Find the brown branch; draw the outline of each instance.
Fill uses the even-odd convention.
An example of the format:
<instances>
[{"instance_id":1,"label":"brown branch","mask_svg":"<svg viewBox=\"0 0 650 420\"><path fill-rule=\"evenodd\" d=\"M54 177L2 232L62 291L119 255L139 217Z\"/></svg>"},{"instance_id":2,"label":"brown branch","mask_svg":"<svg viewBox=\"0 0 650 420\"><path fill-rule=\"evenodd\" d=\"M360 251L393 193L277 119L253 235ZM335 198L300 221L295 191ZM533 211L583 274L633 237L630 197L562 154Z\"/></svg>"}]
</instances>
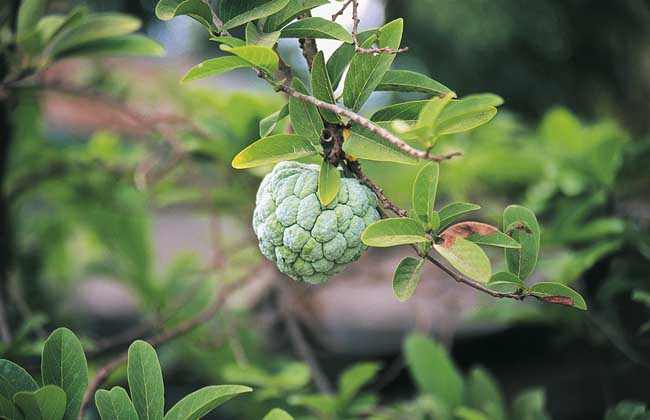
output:
<instances>
[{"instance_id":1,"label":"brown branch","mask_svg":"<svg viewBox=\"0 0 650 420\"><path fill-rule=\"evenodd\" d=\"M361 47L359 42L358 35L358 31L360 20L358 13L358 0L350 0L352 5L352 18L353 22L352 35L356 53L376 55L379 54L397 54L403 52L408 51L408 47L401 48L397 49L397 50L385 47L379 48L365 48ZM346 4L342 10L348 5Z\"/></svg>"},{"instance_id":2,"label":"brown branch","mask_svg":"<svg viewBox=\"0 0 650 420\"><path fill-rule=\"evenodd\" d=\"M454 152L443 155L431 155L427 152L412 147L385 129L376 125L368 119L354 112L320 100L314 97L299 92L285 84L278 84L274 83L276 90L284 92L291 96L312 104L322 109L328 110L334 113L345 117L384 139L398 148L402 151L416 158L438 162L452 159L457 156L462 156L462 152Z\"/></svg>"},{"instance_id":3,"label":"brown branch","mask_svg":"<svg viewBox=\"0 0 650 420\"><path fill-rule=\"evenodd\" d=\"M333 21L337 21L335 20L344 13L347 8L352 2L352 0L347 0L338 11L331 16L331 20Z\"/></svg>"},{"instance_id":4,"label":"brown branch","mask_svg":"<svg viewBox=\"0 0 650 420\"><path fill-rule=\"evenodd\" d=\"M388 199L383 192L383 190L379 187L362 172L360 163L357 161L347 161L347 166L354 175L358 179L365 185L373 191L384 208L390 210L401 217L406 217L408 214L406 210L401 208Z\"/></svg>"},{"instance_id":5,"label":"brown branch","mask_svg":"<svg viewBox=\"0 0 650 420\"><path fill-rule=\"evenodd\" d=\"M174 327L168 330L152 336L145 340L154 347L159 346L181 336L188 334L198 327L212 319L222 308L226 302L229 295L255 277L250 275L248 278L241 281L226 285L219 290L212 305L192 318L178 324ZM83 420L90 403L95 392L108 377L112 372L128 360L128 351L122 353L114 359L99 369L88 387L84 396L78 420Z\"/></svg>"},{"instance_id":6,"label":"brown branch","mask_svg":"<svg viewBox=\"0 0 650 420\"><path fill-rule=\"evenodd\" d=\"M308 70L311 71L314 58L318 52L318 48L315 39L311 38L299 38L299 44L301 49L308 66ZM311 11L307 10L297 19L303 19L312 17Z\"/></svg>"}]
</instances>

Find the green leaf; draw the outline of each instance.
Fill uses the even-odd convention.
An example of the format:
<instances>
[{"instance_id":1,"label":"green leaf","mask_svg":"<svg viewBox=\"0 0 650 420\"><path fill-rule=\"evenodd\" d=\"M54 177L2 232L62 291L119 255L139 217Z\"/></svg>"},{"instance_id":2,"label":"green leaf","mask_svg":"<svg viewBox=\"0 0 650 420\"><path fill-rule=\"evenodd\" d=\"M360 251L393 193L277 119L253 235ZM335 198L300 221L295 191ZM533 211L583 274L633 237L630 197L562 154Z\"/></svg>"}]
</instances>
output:
<instances>
[{"instance_id":1,"label":"green leaf","mask_svg":"<svg viewBox=\"0 0 650 420\"><path fill-rule=\"evenodd\" d=\"M318 181L318 195L321 202L325 207L332 202L337 197L340 186L340 174L339 170L327 161L323 160L321 164Z\"/></svg>"},{"instance_id":2,"label":"green leaf","mask_svg":"<svg viewBox=\"0 0 650 420\"><path fill-rule=\"evenodd\" d=\"M320 145L320 138L324 125L317 107L314 105L296 98L291 97L289 101L289 113L292 126L296 134L303 136L308 139L316 146ZM299 78L294 78L291 85L295 90L306 95L310 94L303 82Z\"/></svg>"},{"instance_id":3,"label":"green leaf","mask_svg":"<svg viewBox=\"0 0 650 420\"><path fill-rule=\"evenodd\" d=\"M440 228L442 229L462 215L466 213L480 209L480 206L475 204L460 202L455 202L449 204L445 206L439 211L440 219Z\"/></svg>"},{"instance_id":4,"label":"green leaf","mask_svg":"<svg viewBox=\"0 0 650 420\"><path fill-rule=\"evenodd\" d=\"M545 401L546 399L544 391L540 389L532 389L521 392L517 395L512 403L511 416L513 419L520 420L551 420L551 418L546 411L545 406Z\"/></svg>"},{"instance_id":5,"label":"green leaf","mask_svg":"<svg viewBox=\"0 0 650 420\"><path fill-rule=\"evenodd\" d=\"M212 42L213 41L232 47L242 47L246 45L245 41L235 37L229 36L218 36L209 38Z\"/></svg>"},{"instance_id":6,"label":"green leaf","mask_svg":"<svg viewBox=\"0 0 650 420\"><path fill-rule=\"evenodd\" d=\"M270 135L277 125L279 121L283 119L288 116L289 112L288 104L285 104L281 109L266 117L261 120L259 124L260 132L260 137L265 137Z\"/></svg>"},{"instance_id":7,"label":"green leaf","mask_svg":"<svg viewBox=\"0 0 650 420\"><path fill-rule=\"evenodd\" d=\"M47 4L48 0L22 0L18 9L16 38L18 43L22 43L23 40L33 32L37 24L43 15Z\"/></svg>"},{"instance_id":8,"label":"green leaf","mask_svg":"<svg viewBox=\"0 0 650 420\"><path fill-rule=\"evenodd\" d=\"M308 17L294 22L282 29L280 38L305 38L328 39L334 39L349 43L353 42L352 36L346 29L336 22L319 17Z\"/></svg>"},{"instance_id":9,"label":"green leaf","mask_svg":"<svg viewBox=\"0 0 650 420\"><path fill-rule=\"evenodd\" d=\"M223 30L228 30L254 20L260 19L278 12L288 4L290 0L222 0L219 4L219 15L224 21Z\"/></svg>"},{"instance_id":10,"label":"green leaf","mask_svg":"<svg viewBox=\"0 0 650 420\"><path fill-rule=\"evenodd\" d=\"M126 391L120 387L113 387L110 391L101 389L96 392L95 397L96 405L99 413L102 420L138 420L138 415Z\"/></svg>"},{"instance_id":11,"label":"green leaf","mask_svg":"<svg viewBox=\"0 0 650 420\"><path fill-rule=\"evenodd\" d=\"M50 54L55 57L63 54L68 50L77 49L86 44L107 38L126 35L139 29L141 25L140 20L129 15L113 13L95 13L82 18L61 32L61 33L52 43L50 47Z\"/></svg>"},{"instance_id":12,"label":"green leaf","mask_svg":"<svg viewBox=\"0 0 650 420\"><path fill-rule=\"evenodd\" d=\"M490 261L482 249L477 245L472 242L460 237L458 237L446 246L434 243L434 247L438 253L442 256L456 269L461 273L476 281L487 282L491 275L491 266Z\"/></svg>"},{"instance_id":13,"label":"green leaf","mask_svg":"<svg viewBox=\"0 0 650 420\"><path fill-rule=\"evenodd\" d=\"M253 65L238 56L226 56L206 60L191 68L183 77L181 81L183 83L217 75L239 68L250 67Z\"/></svg>"},{"instance_id":14,"label":"green leaf","mask_svg":"<svg viewBox=\"0 0 650 420\"><path fill-rule=\"evenodd\" d=\"M466 381L465 398L465 404L484 413L490 420L506 420L507 416L504 398L498 385L494 378L486 371L479 367L475 367L470 372Z\"/></svg>"},{"instance_id":15,"label":"green leaf","mask_svg":"<svg viewBox=\"0 0 650 420\"><path fill-rule=\"evenodd\" d=\"M541 282L532 286L529 290L533 295L538 297L545 302L559 304L567 306L571 306L583 310L587 310L587 306L583 297L576 291L560 283L548 282Z\"/></svg>"},{"instance_id":16,"label":"green leaf","mask_svg":"<svg viewBox=\"0 0 650 420\"><path fill-rule=\"evenodd\" d=\"M80 409L85 391L88 385L88 371L86 358L81 344L76 336L69 330L65 328L57 328L48 338L43 346L41 363L42 379L44 385L55 385L59 387L65 392L67 399L67 405L64 420L76 420Z\"/></svg>"},{"instance_id":17,"label":"green leaf","mask_svg":"<svg viewBox=\"0 0 650 420\"><path fill-rule=\"evenodd\" d=\"M306 11L325 4L329 4L328 0L290 0L284 8L278 12L272 15L267 17L264 23L264 27L266 31L273 31L281 29L281 28L301 14Z\"/></svg>"},{"instance_id":18,"label":"green leaf","mask_svg":"<svg viewBox=\"0 0 650 420\"><path fill-rule=\"evenodd\" d=\"M463 396L463 380L461 375L443 347L429 338L412 334L406 340L404 346L404 352L407 366L412 377L421 391L427 393L445 403L450 410L461 404Z\"/></svg>"},{"instance_id":19,"label":"green leaf","mask_svg":"<svg viewBox=\"0 0 650 420\"><path fill-rule=\"evenodd\" d=\"M310 141L304 137L299 135L285 134L279 134L263 138L250 145L237 154L232 162L232 166L237 169L249 168L276 163L281 161L297 159L318 154Z\"/></svg>"},{"instance_id":20,"label":"green leaf","mask_svg":"<svg viewBox=\"0 0 650 420\"><path fill-rule=\"evenodd\" d=\"M19 392L31 392L38 389L38 385L31 375L20 366L6 359L0 359L0 418L14 419L19 420L19 415L18 408L14 405L13 400L14 395Z\"/></svg>"},{"instance_id":21,"label":"green leaf","mask_svg":"<svg viewBox=\"0 0 650 420\"><path fill-rule=\"evenodd\" d=\"M482 412L466 407L458 407L454 412L454 419L461 420L493 420L486 417Z\"/></svg>"},{"instance_id":22,"label":"green leaf","mask_svg":"<svg viewBox=\"0 0 650 420\"><path fill-rule=\"evenodd\" d=\"M513 205L506 208L503 215L503 227L505 232L522 245L520 249L505 249L505 255L509 271L513 272L520 278L524 280L533 272L536 264L540 247L540 228L534 213L525 207Z\"/></svg>"},{"instance_id":23,"label":"green leaf","mask_svg":"<svg viewBox=\"0 0 650 420\"><path fill-rule=\"evenodd\" d=\"M353 125L350 131L350 135L345 141L343 147L346 153L350 154L356 158L379 161L392 162L413 165L420 163L418 159L402 151L379 136L364 128L358 125Z\"/></svg>"},{"instance_id":24,"label":"green leaf","mask_svg":"<svg viewBox=\"0 0 650 420\"><path fill-rule=\"evenodd\" d=\"M395 54L382 54L374 55L356 53L351 61L350 67L345 80L343 96L345 106L356 112L360 109L375 89L380 83L383 77L395 58ZM400 45L403 28L403 19L397 19L382 26L379 30L378 43L380 48L385 48L398 49Z\"/></svg>"},{"instance_id":25,"label":"green leaf","mask_svg":"<svg viewBox=\"0 0 650 420\"><path fill-rule=\"evenodd\" d=\"M267 413L263 419L264 420L294 420L294 418L285 411L281 409L277 408L274 408Z\"/></svg>"},{"instance_id":26,"label":"green leaf","mask_svg":"<svg viewBox=\"0 0 650 420\"><path fill-rule=\"evenodd\" d=\"M508 272L499 272L492 275L488 281L487 285L490 289L498 292L509 293L513 293L519 290L524 288L522 280L518 278L515 274Z\"/></svg>"},{"instance_id":27,"label":"green leaf","mask_svg":"<svg viewBox=\"0 0 650 420\"><path fill-rule=\"evenodd\" d=\"M342 43L331 55L327 62L327 69L329 74L333 89L337 88L342 76L355 54L355 45L347 43ZM376 35L377 31L376 29L374 30L369 30L361 32L358 35L359 42L363 45L367 40Z\"/></svg>"},{"instance_id":28,"label":"green leaf","mask_svg":"<svg viewBox=\"0 0 650 420\"><path fill-rule=\"evenodd\" d=\"M220 385L218 386L209 386L189 394L172 407L164 417L165 420L198 420L220 405L242 393L251 392L251 388L245 386L235 385Z\"/></svg>"},{"instance_id":29,"label":"green leaf","mask_svg":"<svg viewBox=\"0 0 650 420\"><path fill-rule=\"evenodd\" d=\"M304 407L316 413L320 414L320 417L333 418L338 406L338 401L334 396L321 394L317 394L313 395L291 395L288 399L288 403L292 405Z\"/></svg>"},{"instance_id":30,"label":"green leaf","mask_svg":"<svg viewBox=\"0 0 650 420\"><path fill-rule=\"evenodd\" d=\"M425 230L423 225L417 221L409 218L391 218L378 221L368 226L364 231L361 238L366 245L376 247L388 247L392 246L416 243L422 243L431 241L426 236Z\"/></svg>"},{"instance_id":31,"label":"green leaf","mask_svg":"<svg viewBox=\"0 0 650 420\"><path fill-rule=\"evenodd\" d=\"M85 43L77 47L68 49L58 55L59 58L78 56L90 57L113 56L165 56L165 49L157 42L145 36L136 34L131 35L119 36L102 39Z\"/></svg>"},{"instance_id":32,"label":"green leaf","mask_svg":"<svg viewBox=\"0 0 650 420\"><path fill-rule=\"evenodd\" d=\"M411 71L401 70L388 70L375 90L382 91L419 92L429 94L449 93L452 91L442 84L422 74Z\"/></svg>"},{"instance_id":33,"label":"green leaf","mask_svg":"<svg viewBox=\"0 0 650 420\"><path fill-rule=\"evenodd\" d=\"M257 25L251 22L248 22L245 30L246 44L251 45L259 45L267 47L272 48L278 40L280 35L280 31L266 33L259 30Z\"/></svg>"},{"instance_id":34,"label":"green leaf","mask_svg":"<svg viewBox=\"0 0 650 420\"><path fill-rule=\"evenodd\" d=\"M371 120L378 123L399 120L409 123L416 123L422 110L430 101L425 100L421 100L419 101L411 101L395 104L379 109L371 116Z\"/></svg>"},{"instance_id":35,"label":"green leaf","mask_svg":"<svg viewBox=\"0 0 650 420\"><path fill-rule=\"evenodd\" d=\"M164 398L164 388L162 374L158 358L154 349L151 345L144 341L138 340L133 343L129 348L128 352L127 375L129 387L134 406L140 420L163 420Z\"/></svg>"},{"instance_id":36,"label":"green leaf","mask_svg":"<svg viewBox=\"0 0 650 420\"><path fill-rule=\"evenodd\" d=\"M412 194L412 204L416 214L428 222L432 221L432 213L434 208L439 175L439 165L435 162L429 162L421 168L416 177L413 185Z\"/></svg>"},{"instance_id":37,"label":"green leaf","mask_svg":"<svg viewBox=\"0 0 650 420\"><path fill-rule=\"evenodd\" d=\"M507 235L495 229L494 231L486 235L481 235L477 233L469 235L467 239L477 244L484 245L494 246L504 248L521 248L521 245L516 241Z\"/></svg>"},{"instance_id":38,"label":"green leaf","mask_svg":"<svg viewBox=\"0 0 650 420\"><path fill-rule=\"evenodd\" d=\"M345 370L339 378L338 386L339 400L341 402L350 401L357 395L361 388L375 378L381 367L378 363L366 362L357 364Z\"/></svg>"},{"instance_id":39,"label":"green leaf","mask_svg":"<svg viewBox=\"0 0 650 420\"><path fill-rule=\"evenodd\" d=\"M53 385L47 385L33 392L19 392L14 397L14 402L19 408L27 420L61 420L66 412L66 393L60 388Z\"/></svg>"},{"instance_id":40,"label":"green leaf","mask_svg":"<svg viewBox=\"0 0 650 420\"><path fill-rule=\"evenodd\" d=\"M395 295L400 302L405 302L411 298L415 291L419 282L422 267L425 260L411 257L406 257L401 260L394 273L392 285L393 291Z\"/></svg>"},{"instance_id":41,"label":"green leaf","mask_svg":"<svg viewBox=\"0 0 650 420\"><path fill-rule=\"evenodd\" d=\"M161 20L166 21L178 16L186 15L192 18L204 26L211 31L215 31L216 29L213 21L212 12L209 5L205 2L201 0L160 0L156 6L155 11L157 17Z\"/></svg>"},{"instance_id":42,"label":"green leaf","mask_svg":"<svg viewBox=\"0 0 650 420\"><path fill-rule=\"evenodd\" d=\"M270 75L274 75L278 66L279 59L276 53L270 48L262 46L250 45L239 47L230 47L224 44L221 44L220 48L237 56L254 66L266 71Z\"/></svg>"},{"instance_id":43,"label":"green leaf","mask_svg":"<svg viewBox=\"0 0 650 420\"><path fill-rule=\"evenodd\" d=\"M313 60L311 74L311 86L313 91L314 97L328 103L336 104L331 84L325 63L323 51L319 51ZM323 109L319 109L320 113L326 121L336 124L341 122L341 118L336 114L328 110Z\"/></svg>"},{"instance_id":44,"label":"green leaf","mask_svg":"<svg viewBox=\"0 0 650 420\"><path fill-rule=\"evenodd\" d=\"M497 112L496 107L503 102L502 98L496 95L490 94L477 94L453 101L446 106L437 119L434 126L435 133L438 135L445 135L467 131L477 127L491 120Z\"/></svg>"}]
</instances>

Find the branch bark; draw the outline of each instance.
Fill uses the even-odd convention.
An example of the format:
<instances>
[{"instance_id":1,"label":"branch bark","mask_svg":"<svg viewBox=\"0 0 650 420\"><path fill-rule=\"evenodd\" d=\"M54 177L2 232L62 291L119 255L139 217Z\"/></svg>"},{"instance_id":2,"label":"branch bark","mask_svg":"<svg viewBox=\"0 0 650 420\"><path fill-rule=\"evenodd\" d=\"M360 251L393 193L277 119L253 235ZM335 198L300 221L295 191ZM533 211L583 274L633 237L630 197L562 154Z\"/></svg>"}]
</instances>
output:
<instances>
[{"instance_id":1,"label":"branch bark","mask_svg":"<svg viewBox=\"0 0 650 420\"><path fill-rule=\"evenodd\" d=\"M358 13L358 0L351 0L352 6L352 18L353 22L352 35L356 53L369 54L375 55L378 54L395 54L403 52L408 51L408 47L400 48L396 50L389 48L364 48L360 46L358 38L358 31L360 20ZM342 9L341 13L347 7L347 3ZM333 18L334 21L334 15Z\"/></svg>"},{"instance_id":2,"label":"branch bark","mask_svg":"<svg viewBox=\"0 0 650 420\"><path fill-rule=\"evenodd\" d=\"M443 155L432 155L427 152L412 147L385 129L376 125L368 119L354 112L320 100L314 97L299 92L285 84L277 84L272 82L275 86L276 90L284 92L291 96L314 105L322 109L325 109L345 117L384 139L398 148L402 151L416 158L438 162L448 160L458 156L462 156L462 152L454 152Z\"/></svg>"}]
</instances>

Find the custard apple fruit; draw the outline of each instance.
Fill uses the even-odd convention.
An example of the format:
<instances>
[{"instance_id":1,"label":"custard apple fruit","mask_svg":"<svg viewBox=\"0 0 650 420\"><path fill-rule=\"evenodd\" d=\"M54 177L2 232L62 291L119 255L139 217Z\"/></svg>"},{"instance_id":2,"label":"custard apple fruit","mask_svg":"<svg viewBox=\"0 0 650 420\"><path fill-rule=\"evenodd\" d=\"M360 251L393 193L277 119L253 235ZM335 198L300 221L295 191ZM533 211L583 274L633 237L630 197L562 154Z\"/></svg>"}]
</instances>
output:
<instances>
[{"instance_id":1,"label":"custard apple fruit","mask_svg":"<svg viewBox=\"0 0 650 420\"><path fill-rule=\"evenodd\" d=\"M261 182L256 198L256 206L253 217L253 228L258 238L261 252L276 264L279 270L294 279L314 284L321 283L343 270L346 265L358 259L367 247L361 242L361 235L366 227L380 218L377 208L377 199L372 191L356 179L341 177L339 196L326 206L321 203L317 193L320 166L287 161L279 163Z\"/></svg>"}]
</instances>

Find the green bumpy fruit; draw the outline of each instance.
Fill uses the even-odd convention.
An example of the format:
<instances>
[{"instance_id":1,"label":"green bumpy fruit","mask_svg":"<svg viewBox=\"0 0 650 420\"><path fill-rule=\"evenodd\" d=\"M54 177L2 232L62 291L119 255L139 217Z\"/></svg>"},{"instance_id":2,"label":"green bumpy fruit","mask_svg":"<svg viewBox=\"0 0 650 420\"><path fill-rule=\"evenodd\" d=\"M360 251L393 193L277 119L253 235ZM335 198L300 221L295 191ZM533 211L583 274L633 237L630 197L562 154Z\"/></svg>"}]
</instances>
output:
<instances>
[{"instance_id":1,"label":"green bumpy fruit","mask_svg":"<svg viewBox=\"0 0 650 420\"><path fill-rule=\"evenodd\" d=\"M350 263L358 259L367 247L361 242L361 235L367 226L380 218L377 208L377 199L372 191L356 179L341 178L340 189L336 198L325 207L317 196L319 166L294 162L280 162L261 182L256 199L256 206L253 217L253 228L258 238L261 252L276 264L279 270L294 279L314 284L321 283L340 272Z\"/></svg>"}]
</instances>

